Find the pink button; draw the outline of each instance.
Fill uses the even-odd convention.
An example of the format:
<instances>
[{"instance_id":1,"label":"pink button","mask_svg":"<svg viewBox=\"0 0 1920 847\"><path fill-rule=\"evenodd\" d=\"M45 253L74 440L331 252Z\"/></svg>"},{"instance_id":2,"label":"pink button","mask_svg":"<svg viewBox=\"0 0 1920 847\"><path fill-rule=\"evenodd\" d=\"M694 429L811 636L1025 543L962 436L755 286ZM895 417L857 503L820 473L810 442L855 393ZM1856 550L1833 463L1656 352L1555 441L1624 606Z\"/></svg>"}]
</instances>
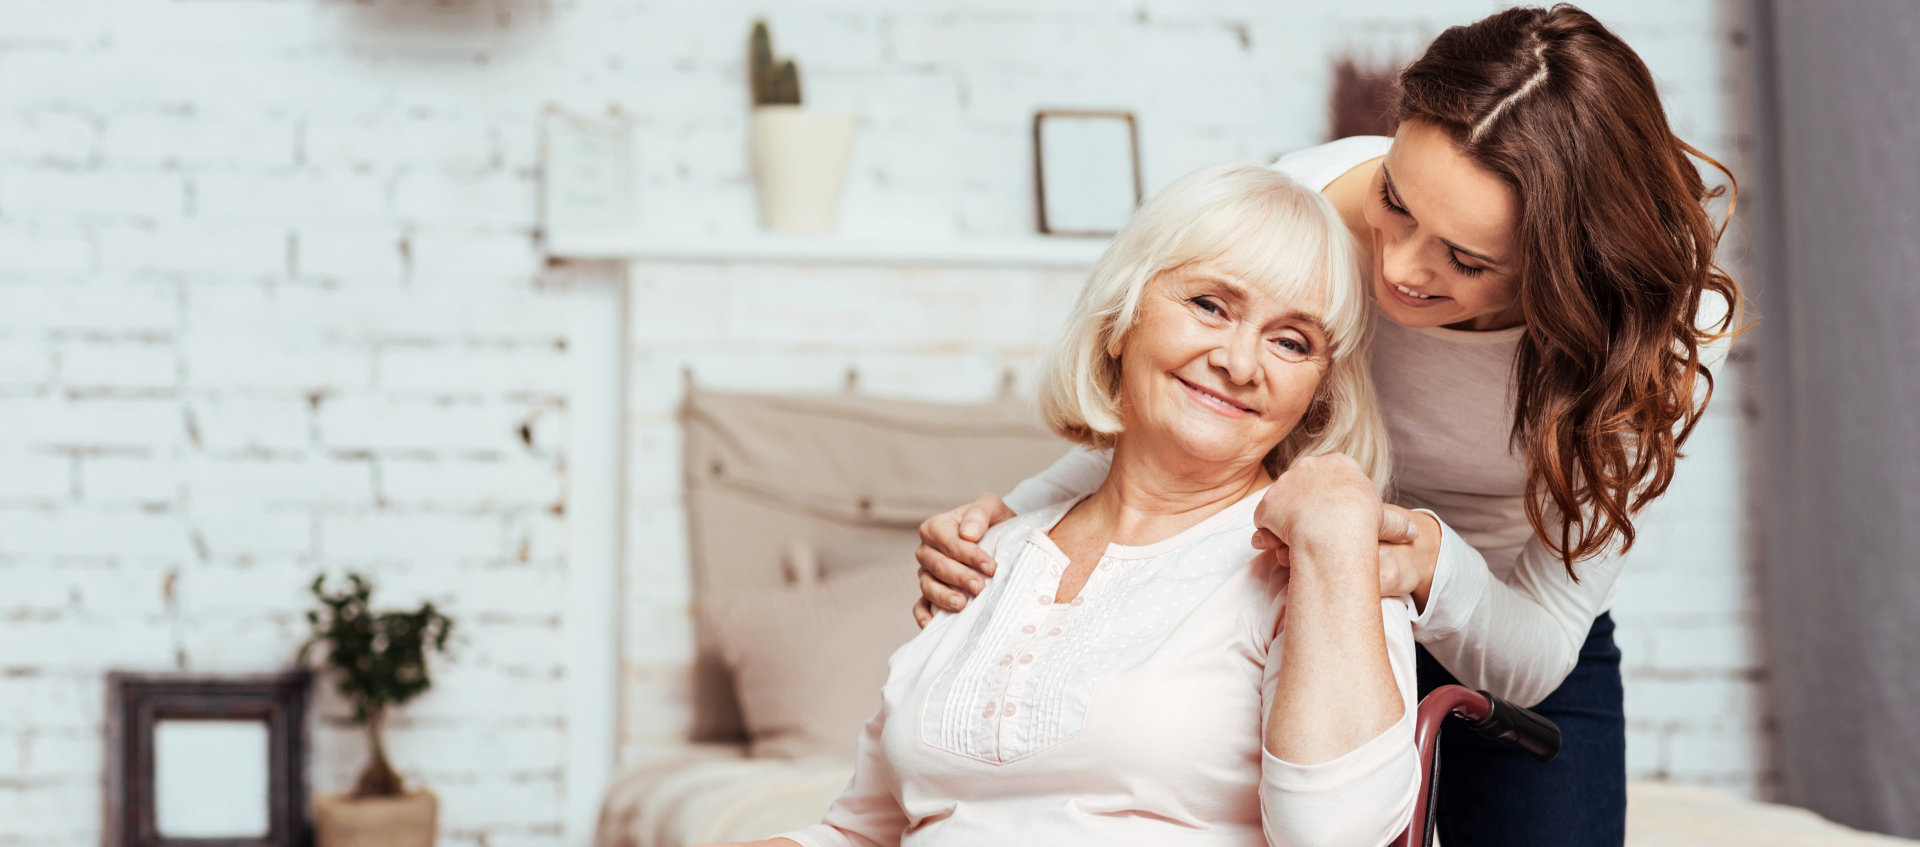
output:
<instances>
[{"instance_id":1,"label":"pink button","mask_svg":"<svg viewBox=\"0 0 1920 847\"><path fill-rule=\"evenodd\" d=\"M1071 601L1069 605L1071 606L1078 607L1084 604L1084 598L1077 597Z\"/></svg>"},{"instance_id":2,"label":"pink button","mask_svg":"<svg viewBox=\"0 0 1920 847\"><path fill-rule=\"evenodd\" d=\"M1021 656L1018 660L1020 664L1030 664L1034 659L1034 655L1029 653Z\"/></svg>"},{"instance_id":3,"label":"pink button","mask_svg":"<svg viewBox=\"0 0 1920 847\"><path fill-rule=\"evenodd\" d=\"M1030 624L1022 627L1022 634L1031 634L1035 633L1037 628L1035 625Z\"/></svg>"},{"instance_id":4,"label":"pink button","mask_svg":"<svg viewBox=\"0 0 1920 847\"><path fill-rule=\"evenodd\" d=\"M1014 715L1016 710L1016 705L1010 702L1005 705L1005 706L1002 712L1003 717L1010 717Z\"/></svg>"},{"instance_id":5,"label":"pink button","mask_svg":"<svg viewBox=\"0 0 1920 847\"><path fill-rule=\"evenodd\" d=\"M1057 563L1050 567L1048 573L1053 576L1058 576L1062 574L1062 569Z\"/></svg>"},{"instance_id":6,"label":"pink button","mask_svg":"<svg viewBox=\"0 0 1920 847\"><path fill-rule=\"evenodd\" d=\"M986 706L983 712L983 718L990 719L996 715L997 710L995 704L989 702Z\"/></svg>"},{"instance_id":7,"label":"pink button","mask_svg":"<svg viewBox=\"0 0 1920 847\"><path fill-rule=\"evenodd\" d=\"M1048 632L1048 636L1060 636L1063 630L1059 627L1055 627Z\"/></svg>"},{"instance_id":8,"label":"pink button","mask_svg":"<svg viewBox=\"0 0 1920 847\"><path fill-rule=\"evenodd\" d=\"M1042 605L1050 604L1052 598L1045 594L1037 595L1037 602Z\"/></svg>"},{"instance_id":9,"label":"pink button","mask_svg":"<svg viewBox=\"0 0 1920 847\"><path fill-rule=\"evenodd\" d=\"M1112 567L1112 563L1109 561L1103 561L1098 564L1098 569L1102 571L1111 571Z\"/></svg>"},{"instance_id":10,"label":"pink button","mask_svg":"<svg viewBox=\"0 0 1920 847\"><path fill-rule=\"evenodd\" d=\"M1014 663L1014 656L1011 654L1007 654L1000 659L999 664L1004 667L1009 666Z\"/></svg>"}]
</instances>

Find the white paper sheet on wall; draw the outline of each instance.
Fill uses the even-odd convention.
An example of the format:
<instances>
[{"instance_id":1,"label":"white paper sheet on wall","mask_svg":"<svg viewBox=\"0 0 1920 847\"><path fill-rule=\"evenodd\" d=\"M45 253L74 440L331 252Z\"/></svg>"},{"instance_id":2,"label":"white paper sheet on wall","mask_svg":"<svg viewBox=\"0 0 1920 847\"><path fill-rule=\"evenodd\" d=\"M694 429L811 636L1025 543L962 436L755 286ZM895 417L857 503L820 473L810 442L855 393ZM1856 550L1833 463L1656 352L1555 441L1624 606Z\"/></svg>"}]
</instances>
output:
<instances>
[{"instance_id":1,"label":"white paper sheet on wall","mask_svg":"<svg viewBox=\"0 0 1920 847\"><path fill-rule=\"evenodd\" d=\"M580 115L549 106L543 114L543 210L545 239L550 246L574 239L633 231L637 223L637 205L634 188L633 124L629 115L614 108L604 117Z\"/></svg>"}]
</instances>

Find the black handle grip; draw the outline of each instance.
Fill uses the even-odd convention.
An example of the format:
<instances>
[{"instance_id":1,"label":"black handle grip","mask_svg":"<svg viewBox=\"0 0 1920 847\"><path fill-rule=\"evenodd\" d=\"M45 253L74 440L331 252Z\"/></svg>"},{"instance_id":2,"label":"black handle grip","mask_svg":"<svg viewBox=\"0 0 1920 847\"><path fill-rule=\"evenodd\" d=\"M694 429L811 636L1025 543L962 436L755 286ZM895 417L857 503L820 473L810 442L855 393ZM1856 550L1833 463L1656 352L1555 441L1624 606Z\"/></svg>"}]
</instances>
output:
<instances>
[{"instance_id":1,"label":"black handle grip","mask_svg":"<svg viewBox=\"0 0 1920 847\"><path fill-rule=\"evenodd\" d=\"M1556 757L1561 741L1560 731L1556 724L1528 709L1515 705L1482 691L1491 703L1490 713L1484 720L1464 722L1483 738L1504 740L1526 749L1540 762L1549 762Z\"/></svg>"}]
</instances>

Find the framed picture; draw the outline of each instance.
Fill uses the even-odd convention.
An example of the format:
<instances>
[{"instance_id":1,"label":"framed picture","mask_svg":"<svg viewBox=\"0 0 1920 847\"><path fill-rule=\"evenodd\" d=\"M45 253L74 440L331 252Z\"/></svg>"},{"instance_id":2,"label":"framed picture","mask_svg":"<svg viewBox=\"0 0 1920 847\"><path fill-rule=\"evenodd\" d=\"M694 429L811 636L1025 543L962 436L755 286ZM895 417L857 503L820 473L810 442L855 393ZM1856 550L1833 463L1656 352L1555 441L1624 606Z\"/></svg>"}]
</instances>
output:
<instances>
[{"instance_id":1,"label":"framed picture","mask_svg":"<svg viewBox=\"0 0 1920 847\"><path fill-rule=\"evenodd\" d=\"M309 843L306 720L310 673L300 671L273 675L234 676L116 673L108 674L108 754L105 847L306 847Z\"/></svg>"},{"instance_id":2,"label":"framed picture","mask_svg":"<svg viewBox=\"0 0 1920 847\"><path fill-rule=\"evenodd\" d=\"M1125 111L1041 110L1034 117L1034 160L1038 226L1042 234L1077 236L1109 236L1119 231L1142 200L1142 190L1135 116Z\"/></svg>"}]
</instances>

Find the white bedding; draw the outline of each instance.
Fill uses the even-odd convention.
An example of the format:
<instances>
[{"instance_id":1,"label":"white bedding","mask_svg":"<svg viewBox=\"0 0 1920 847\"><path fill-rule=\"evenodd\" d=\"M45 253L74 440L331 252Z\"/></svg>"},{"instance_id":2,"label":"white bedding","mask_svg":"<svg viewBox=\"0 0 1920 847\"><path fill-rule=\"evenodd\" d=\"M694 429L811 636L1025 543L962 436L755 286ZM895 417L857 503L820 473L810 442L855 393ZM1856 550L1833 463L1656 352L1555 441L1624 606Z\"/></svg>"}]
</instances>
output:
<instances>
[{"instance_id":1,"label":"white bedding","mask_svg":"<svg viewBox=\"0 0 1920 847\"><path fill-rule=\"evenodd\" d=\"M829 803L845 789L854 771L851 758L747 759L738 747L697 747L680 756L629 771L617 777L603 808L594 847L686 847L708 843L752 840L818 823Z\"/></svg>"},{"instance_id":2,"label":"white bedding","mask_svg":"<svg viewBox=\"0 0 1920 847\"><path fill-rule=\"evenodd\" d=\"M1750 801L1708 788L1651 782L1638 782L1629 784L1627 839L1628 847L1911 847L1920 841L1862 832L1839 825L1799 807Z\"/></svg>"},{"instance_id":3,"label":"white bedding","mask_svg":"<svg viewBox=\"0 0 1920 847\"><path fill-rule=\"evenodd\" d=\"M594 847L689 847L705 843L754 840L818 822L829 803L845 788L852 773L851 759L747 759L739 747L705 746L628 771L617 778L604 804ZM1744 800L1712 789L1638 781L1629 786L1628 847L1915 847L1920 841L1864 833L1835 824L1801 808Z\"/></svg>"}]
</instances>

